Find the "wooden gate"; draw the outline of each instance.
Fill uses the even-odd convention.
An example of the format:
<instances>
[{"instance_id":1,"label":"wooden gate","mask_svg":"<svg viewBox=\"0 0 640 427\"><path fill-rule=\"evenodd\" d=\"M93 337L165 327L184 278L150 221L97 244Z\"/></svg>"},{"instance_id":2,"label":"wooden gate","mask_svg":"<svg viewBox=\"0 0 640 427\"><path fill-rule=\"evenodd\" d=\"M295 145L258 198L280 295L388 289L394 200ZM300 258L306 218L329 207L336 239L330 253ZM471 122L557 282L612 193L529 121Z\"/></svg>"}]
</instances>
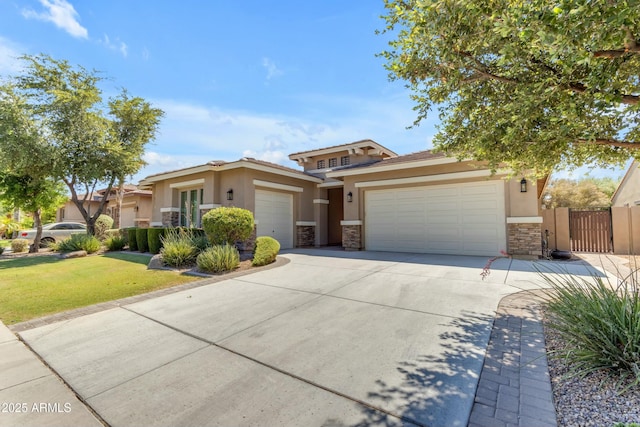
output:
<instances>
[{"instance_id":1,"label":"wooden gate","mask_svg":"<svg viewBox=\"0 0 640 427\"><path fill-rule=\"evenodd\" d=\"M591 252L606 253L611 252L613 248L612 235L611 209L602 209L600 210L569 210L569 222L571 243L572 251L579 252Z\"/></svg>"}]
</instances>

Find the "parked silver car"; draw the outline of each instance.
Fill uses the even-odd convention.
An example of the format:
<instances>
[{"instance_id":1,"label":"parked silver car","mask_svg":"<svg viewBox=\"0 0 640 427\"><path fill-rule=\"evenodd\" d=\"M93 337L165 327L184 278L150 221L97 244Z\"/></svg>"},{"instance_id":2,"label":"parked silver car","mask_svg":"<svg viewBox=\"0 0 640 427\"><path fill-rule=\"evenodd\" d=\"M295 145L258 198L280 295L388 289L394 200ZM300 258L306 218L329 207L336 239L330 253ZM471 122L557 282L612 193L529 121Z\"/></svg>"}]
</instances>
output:
<instances>
[{"instance_id":1,"label":"parked silver car","mask_svg":"<svg viewBox=\"0 0 640 427\"><path fill-rule=\"evenodd\" d=\"M62 222L58 223L53 223L45 224L42 228L41 245L45 246L52 243L57 243L68 238L73 234L86 233L86 225L82 223L70 222ZM27 239L32 245L37 231L36 229L30 229L28 230L21 230L18 234L18 238Z\"/></svg>"}]
</instances>

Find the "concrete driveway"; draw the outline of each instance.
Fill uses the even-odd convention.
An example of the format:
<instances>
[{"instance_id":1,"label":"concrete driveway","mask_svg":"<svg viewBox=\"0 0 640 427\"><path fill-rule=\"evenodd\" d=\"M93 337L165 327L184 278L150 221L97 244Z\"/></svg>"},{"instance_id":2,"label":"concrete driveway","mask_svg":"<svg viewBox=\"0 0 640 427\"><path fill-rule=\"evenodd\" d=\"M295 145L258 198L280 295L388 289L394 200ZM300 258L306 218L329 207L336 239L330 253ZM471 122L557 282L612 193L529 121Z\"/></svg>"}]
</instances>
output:
<instances>
[{"instance_id":1,"label":"concrete driveway","mask_svg":"<svg viewBox=\"0 0 640 427\"><path fill-rule=\"evenodd\" d=\"M317 250L295 250L283 255L291 261L284 266L22 332L21 336L110 426L466 426L468 420L498 300L509 294L540 285L530 262L497 259L487 280L481 280L480 272L488 259L481 257L448 256ZM585 268L581 263L574 267L582 274Z\"/></svg>"}]
</instances>

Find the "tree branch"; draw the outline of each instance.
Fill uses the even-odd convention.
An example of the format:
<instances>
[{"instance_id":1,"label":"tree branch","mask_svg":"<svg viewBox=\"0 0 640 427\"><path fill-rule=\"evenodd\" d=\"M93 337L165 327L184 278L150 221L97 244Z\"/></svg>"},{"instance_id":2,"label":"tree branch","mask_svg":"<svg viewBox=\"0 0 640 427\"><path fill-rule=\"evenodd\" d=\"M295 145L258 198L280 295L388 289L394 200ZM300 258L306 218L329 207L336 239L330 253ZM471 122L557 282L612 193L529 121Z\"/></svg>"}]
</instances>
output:
<instances>
[{"instance_id":1,"label":"tree branch","mask_svg":"<svg viewBox=\"0 0 640 427\"><path fill-rule=\"evenodd\" d=\"M609 146L622 148L639 149L640 147L640 143L632 141L623 141L612 139L601 138L597 138L592 140L588 139L577 139L576 142L584 144L607 145Z\"/></svg>"}]
</instances>

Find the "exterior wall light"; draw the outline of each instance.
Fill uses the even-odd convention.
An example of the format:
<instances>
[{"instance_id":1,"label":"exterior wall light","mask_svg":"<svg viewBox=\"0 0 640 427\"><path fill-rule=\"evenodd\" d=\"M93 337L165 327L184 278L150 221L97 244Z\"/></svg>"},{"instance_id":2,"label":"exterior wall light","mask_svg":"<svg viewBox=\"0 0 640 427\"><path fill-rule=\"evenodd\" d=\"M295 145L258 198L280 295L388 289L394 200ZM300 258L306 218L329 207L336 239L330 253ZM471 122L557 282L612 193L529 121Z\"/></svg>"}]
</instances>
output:
<instances>
[{"instance_id":1,"label":"exterior wall light","mask_svg":"<svg viewBox=\"0 0 640 427\"><path fill-rule=\"evenodd\" d=\"M347 195L347 202L352 202L353 200L353 194L352 192L348 192Z\"/></svg>"},{"instance_id":2,"label":"exterior wall light","mask_svg":"<svg viewBox=\"0 0 640 427\"><path fill-rule=\"evenodd\" d=\"M229 189L226 194L227 198L227 200L233 200L233 189Z\"/></svg>"},{"instance_id":3,"label":"exterior wall light","mask_svg":"<svg viewBox=\"0 0 640 427\"><path fill-rule=\"evenodd\" d=\"M520 182L520 192L524 193L527 192L527 180L524 178L522 178Z\"/></svg>"}]
</instances>

